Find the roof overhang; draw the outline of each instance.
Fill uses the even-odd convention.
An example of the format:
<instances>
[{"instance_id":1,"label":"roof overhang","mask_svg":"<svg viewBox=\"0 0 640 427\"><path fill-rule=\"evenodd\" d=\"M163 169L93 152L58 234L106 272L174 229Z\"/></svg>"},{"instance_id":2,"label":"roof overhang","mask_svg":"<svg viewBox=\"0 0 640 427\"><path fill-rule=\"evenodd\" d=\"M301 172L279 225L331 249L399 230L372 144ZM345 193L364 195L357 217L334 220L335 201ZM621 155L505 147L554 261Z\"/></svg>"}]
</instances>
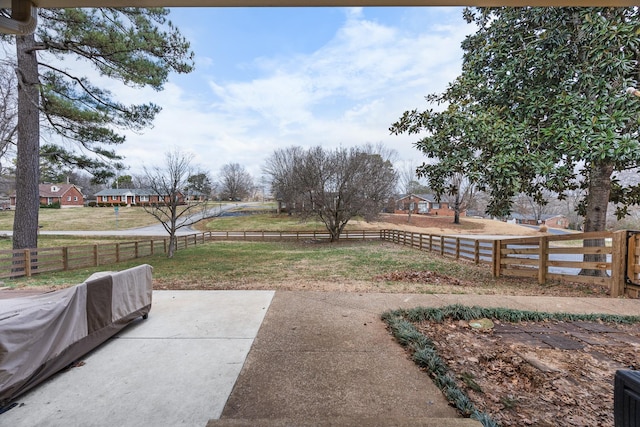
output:
<instances>
[{"instance_id":1,"label":"roof overhang","mask_svg":"<svg viewBox=\"0 0 640 427\"><path fill-rule=\"evenodd\" d=\"M620 6L635 6L640 5L640 0L0 0L0 8L11 9L11 18L0 16L0 33L27 34L34 32L37 23L36 8L126 7L339 7L362 6Z\"/></svg>"},{"instance_id":2,"label":"roof overhang","mask_svg":"<svg viewBox=\"0 0 640 427\"><path fill-rule=\"evenodd\" d=\"M363 6L617 6L635 6L640 5L640 0L0 0L0 8L11 8L12 4L32 4L37 7L46 8L114 7L340 7Z\"/></svg>"}]
</instances>

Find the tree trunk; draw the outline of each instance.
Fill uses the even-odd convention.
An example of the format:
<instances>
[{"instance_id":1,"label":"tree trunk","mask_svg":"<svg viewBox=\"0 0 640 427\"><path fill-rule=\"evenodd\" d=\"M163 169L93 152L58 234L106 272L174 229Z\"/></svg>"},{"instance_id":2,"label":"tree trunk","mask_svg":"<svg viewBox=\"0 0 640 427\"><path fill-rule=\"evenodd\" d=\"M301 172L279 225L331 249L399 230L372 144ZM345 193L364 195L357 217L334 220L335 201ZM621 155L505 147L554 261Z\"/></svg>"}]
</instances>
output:
<instances>
[{"instance_id":1,"label":"tree trunk","mask_svg":"<svg viewBox=\"0 0 640 427\"><path fill-rule=\"evenodd\" d=\"M584 226L584 232L591 232L604 231L606 226L606 221L607 209L610 197L611 185L611 176L613 172L613 164L593 164L590 169L589 192L586 199L586 208ZM585 254L583 258L584 262L606 262L606 255L602 254ZM593 269L582 269L579 275L594 276L606 276L606 271ZM584 247L601 247L605 246L604 239L588 239L584 241Z\"/></svg>"},{"instance_id":2,"label":"tree trunk","mask_svg":"<svg viewBox=\"0 0 640 427\"><path fill-rule=\"evenodd\" d=\"M167 258L173 258L175 251L177 247L177 238L174 230L170 235L169 238L169 245L168 249Z\"/></svg>"},{"instance_id":3,"label":"tree trunk","mask_svg":"<svg viewBox=\"0 0 640 427\"><path fill-rule=\"evenodd\" d=\"M456 192L455 196L454 205L454 224L460 224L460 199L459 192Z\"/></svg>"},{"instance_id":4,"label":"tree trunk","mask_svg":"<svg viewBox=\"0 0 640 427\"><path fill-rule=\"evenodd\" d=\"M13 230L13 249L37 248L38 235L39 189L39 94L38 67L35 48L35 40L34 35L16 36L16 42L18 73L18 134L16 172L16 205Z\"/></svg>"}]
</instances>

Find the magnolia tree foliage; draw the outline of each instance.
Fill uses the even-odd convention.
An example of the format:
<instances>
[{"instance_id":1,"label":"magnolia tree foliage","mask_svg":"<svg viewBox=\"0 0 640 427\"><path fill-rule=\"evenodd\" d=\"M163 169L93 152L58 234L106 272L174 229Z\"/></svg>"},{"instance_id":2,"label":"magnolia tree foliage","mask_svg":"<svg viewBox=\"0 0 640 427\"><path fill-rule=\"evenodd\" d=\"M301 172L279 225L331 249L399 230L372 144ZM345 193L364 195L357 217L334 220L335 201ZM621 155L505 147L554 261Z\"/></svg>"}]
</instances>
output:
<instances>
[{"instance_id":1,"label":"magnolia tree foliage","mask_svg":"<svg viewBox=\"0 0 640 427\"><path fill-rule=\"evenodd\" d=\"M14 224L14 248L37 247L38 211L38 156L47 157L51 163L62 163L91 172L97 182L113 176L112 167L117 167L121 158L113 148L125 140L117 131L125 129L139 131L150 125L160 108L151 102L131 105L117 101L109 91L92 83L84 71L91 69L100 76L119 81L129 87L150 87L160 91L171 72L186 73L192 70L192 54L189 49L189 44L167 19L168 10L160 8L141 9L135 8L94 8L90 9L39 9L39 24L35 34L15 37L3 36L2 41L15 44L16 52L15 68L18 82L16 220ZM48 141L40 146L40 128Z\"/></svg>"},{"instance_id":2,"label":"magnolia tree foliage","mask_svg":"<svg viewBox=\"0 0 640 427\"><path fill-rule=\"evenodd\" d=\"M361 216L366 220L372 220L381 212L394 191L398 178L390 159L392 153L380 147L365 146L359 147L328 150L318 147L305 150L299 147L292 147L276 151L267 161L265 172L270 177L273 191L278 199L285 202L288 208L294 208L296 213L304 217L317 217L324 223L331 236L331 241L337 241L348 221L357 216Z\"/></svg>"},{"instance_id":3,"label":"magnolia tree foliage","mask_svg":"<svg viewBox=\"0 0 640 427\"><path fill-rule=\"evenodd\" d=\"M536 203L544 203L546 191L557 195L561 199L582 189L584 197L578 205L579 213L585 217L584 231L604 230L608 203L616 203L618 217L625 216L628 206L640 203L640 187L638 183L623 185L617 178L621 172L640 166L639 126L640 99L626 95L626 88L637 84L640 77L640 13L638 8L509 8L465 9L464 15L467 21L476 25L478 30L463 41L464 58L461 75L440 94L429 95L426 100L445 108L407 111L391 128L392 132L425 135L414 145L436 163L418 168L436 192L445 194L447 178L460 171L489 194L488 213L499 217L508 215L514 196L521 192L531 196Z\"/></svg>"}]
</instances>

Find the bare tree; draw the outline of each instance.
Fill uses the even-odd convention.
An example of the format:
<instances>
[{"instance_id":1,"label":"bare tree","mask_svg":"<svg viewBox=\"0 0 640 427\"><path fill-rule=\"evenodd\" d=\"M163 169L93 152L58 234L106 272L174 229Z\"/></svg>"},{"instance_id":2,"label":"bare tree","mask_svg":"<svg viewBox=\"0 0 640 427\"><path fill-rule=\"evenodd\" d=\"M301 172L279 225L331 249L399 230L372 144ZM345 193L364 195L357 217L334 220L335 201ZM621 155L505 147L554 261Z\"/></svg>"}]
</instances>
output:
<instances>
[{"instance_id":1,"label":"bare tree","mask_svg":"<svg viewBox=\"0 0 640 427\"><path fill-rule=\"evenodd\" d=\"M240 200L245 198L253 191L254 184L252 176L246 171L244 167L237 163L231 163L223 166L220 173L220 198L227 200Z\"/></svg>"},{"instance_id":2,"label":"bare tree","mask_svg":"<svg viewBox=\"0 0 640 427\"><path fill-rule=\"evenodd\" d=\"M2 164L6 157L7 152L15 149L17 134L17 101L16 86L17 86L15 74L5 65L1 65L0 68L0 171L2 171Z\"/></svg>"},{"instance_id":3,"label":"bare tree","mask_svg":"<svg viewBox=\"0 0 640 427\"><path fill-rule=\"evenodd\" d=\"M287 195L287 199L296 201L296 212L304 217L317 217L324 223L331 236L331 241L338 240L346 224L355 216L361 216L366 220L372 220L380 213L395 189L398 177L389 158L393 153L380 146L375 147L368 145L363 147L341 148L331 151L316 147L306 151L295 147L282 151L278 151L269 159L265 172L271 175L273 190Z\"/></svg>"},{"instance_id":4,"label":"bare tree","mask_svg":"<svg viewBox=\"0 0 640 427\"><path fill-rule=\"evenodd\" d=\"M426 194L431 192L428 185L424 184L418 176L416 171L418 167L412 162L408 162L403 165L399 172L399 189L401 193L408 194Z\"/></svg>"},{"instance_id":5,"label":"bare tree","mask_svg":"<svg viewBox=\"0 0 640 427\"><path fill-rule=\"evenodd\" d=\"M304 157L305 153L301 147L297 146L293 146L285 149L276 150L267 160L263 171L269 181L274 196L278 202L286 205L288 212L293 213L297 205L301 205L301 201L295 180L295 167L297 162Z\"/></svg>"},{"instance_id":6,"label":"bare tree","mask_svg":"<svg viewBox=\"0 0 640 427\"><path fill-rule=\"evenodd\" d=\"M460 213L468 208L472 203L476 190L475 184L468 179L463 173L454 173L449 179L449 186L447 191L449 204L454 210L454 224L460 224Z\"/></svg>"},{"instance_id":7,"label":"bare tree","mask_svg":"<svg viewBox=\"0 0 640 427\"><path fill-rule=\"evenodd\" d=\"M143 205L144 209L161 223L169 235L168 258L172 258L177 248L177 241L176 234L177 230L190 224L189 215L201 204L197 202L186 205L184 201L183 189L187 187L189 177L193 175L191 164L193 156L176 150L165 154L166 163L163 167L144 168L151 192L158 197L158 201Z\"/></svg>"},{"instance_id":8,"label":"bare tree","mask_svg":"<svg viewBox=\"0 0 640 427\"><path fill-rule=\"evenodd\" d=\"M525 193L521 193L516 196L513 201L513 211L525 217L527 216L536 220L540 224L544 215L552 212L553 208L547 201L555 197L551 192L543 190L544 199L540 201L536 201L533 197Z\"/></svg>"}]
</instances>

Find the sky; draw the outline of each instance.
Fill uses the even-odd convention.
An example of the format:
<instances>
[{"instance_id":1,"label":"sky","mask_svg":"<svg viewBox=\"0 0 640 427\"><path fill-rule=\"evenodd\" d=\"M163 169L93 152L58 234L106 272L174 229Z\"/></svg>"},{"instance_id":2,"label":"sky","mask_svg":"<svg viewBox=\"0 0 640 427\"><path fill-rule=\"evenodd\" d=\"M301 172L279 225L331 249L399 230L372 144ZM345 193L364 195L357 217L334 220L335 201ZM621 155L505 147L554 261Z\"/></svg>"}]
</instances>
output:
<instances>
[{"instance_id":1,"label":"sky","mask_svg":"<svg viewBox=\"0 0 640 427\"><path fill-rule=\"evenodd\" d=\"M397 152L396 167L400 169L421 164L426 158L412 146L419 137L390 135L389 128L406 110L430 108L424 98L427 94L441 92L460 72L462 53L460 43L473 29L462 19L462 8L415 7L411 8L390 7L382 8L173 8L169 17L191 43L195 56L195 71L186 75L172 74L162 90L124 88L105 81L118 100L125 102L154 102L162 108L152 128L139 133L126 132L127 141L116 149L129 167L128 174L141 174L144 167L163 163L165 153L176 149L193 155L192 164L215 179L224 164L238 163L259 180L266 160L276 149L292 146L337 148L381 143Z\"/></svg>"}]
</instances>

